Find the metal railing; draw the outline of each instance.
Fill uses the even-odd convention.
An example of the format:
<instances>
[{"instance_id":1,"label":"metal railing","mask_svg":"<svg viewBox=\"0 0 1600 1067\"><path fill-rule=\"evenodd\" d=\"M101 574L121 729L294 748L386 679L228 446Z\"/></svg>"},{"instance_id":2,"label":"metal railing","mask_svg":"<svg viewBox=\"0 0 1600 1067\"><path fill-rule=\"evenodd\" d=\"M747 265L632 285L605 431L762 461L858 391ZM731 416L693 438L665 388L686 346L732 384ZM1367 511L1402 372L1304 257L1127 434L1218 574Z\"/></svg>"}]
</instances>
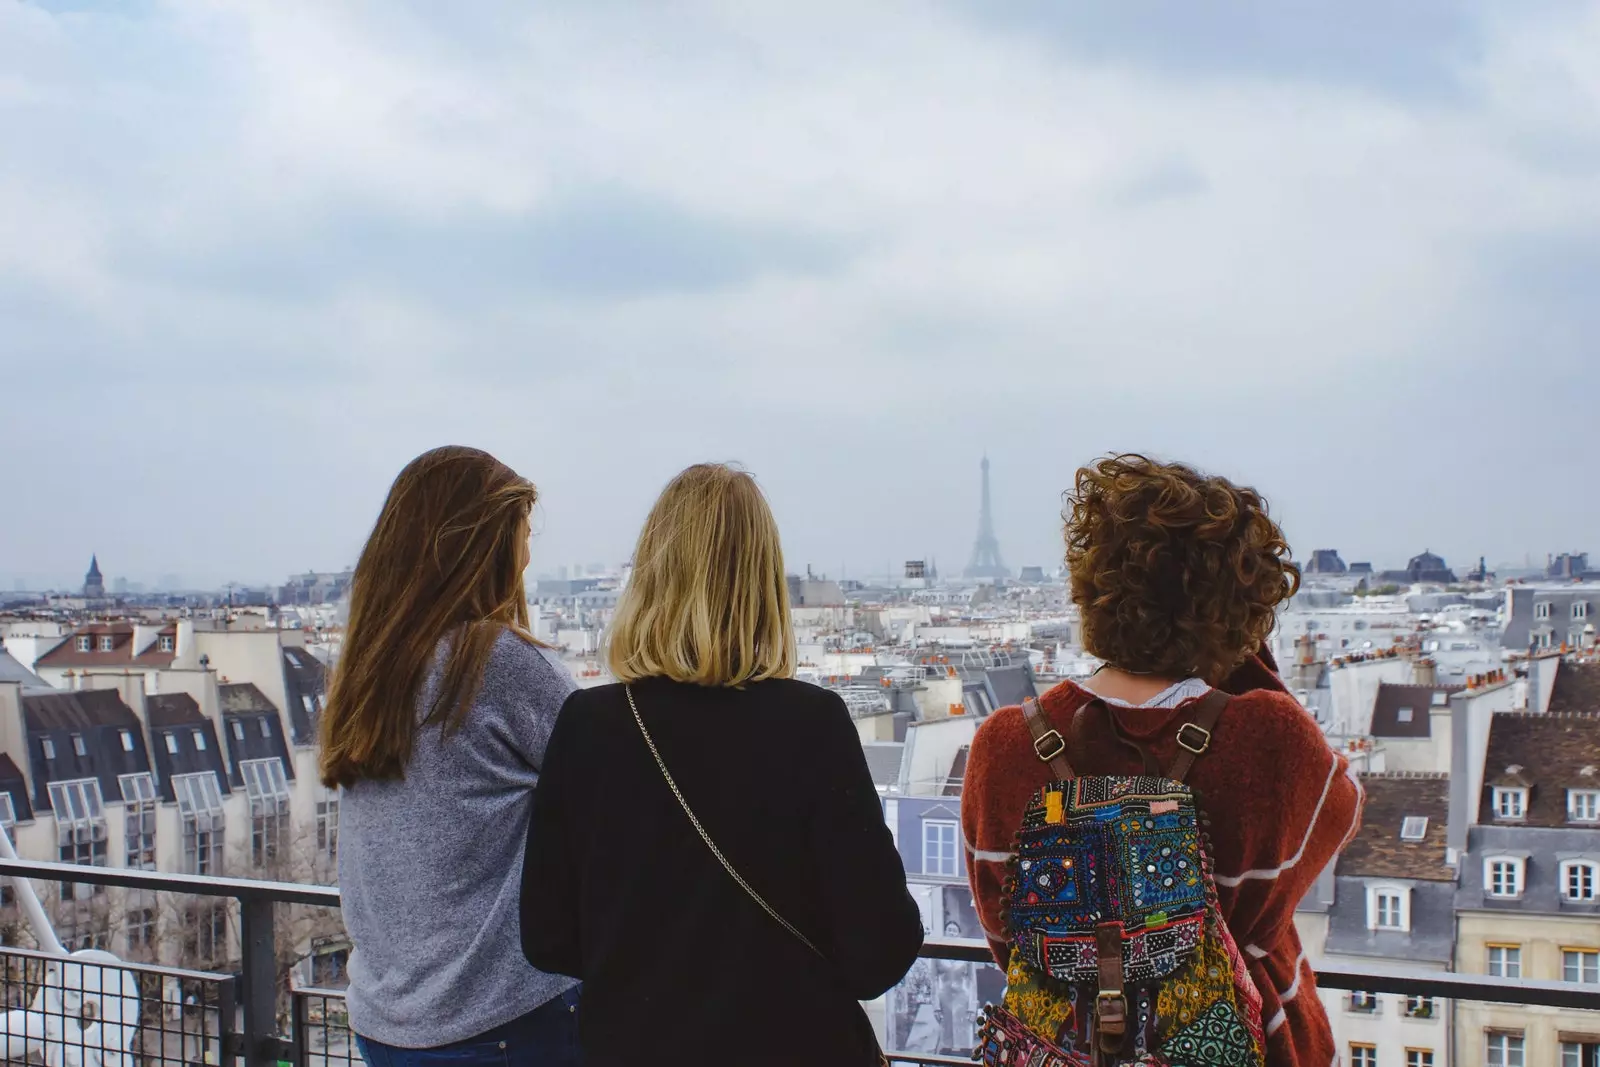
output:
<instances>
[{"instance_id":1,"label":"metal railing","mask_svg":"<svg viewBox=\"0 0 1600 1067\"><path fill-rule=\"evenodd\" d=\"M360 1062L344 1011L343 994L333 989L295 989L290 1006L291 1035L278 1033L275 904L339 908L341 895L336 887L164 873L0 858L0 876L79 883L238 901L241 920L241 971L237 976L74 957L70 964L128 975L145 995L139 1019L130 1023L137 1031L138 1053L146 1063L216 1063L241 1058L246 1067L275 1067L282 1061L298 1067L337 1067ZM1600 1012L1600 986L1382 967L1313 962L1321 989ZM7 946L0 950L6 1007L23 1002L49 984L47 969L63 962L59 956ZM986 942L966 939L928 938L920 953L924 959L993 964ZM949 1067L971 1064L971 1059L889 1050L893 1063ZM175 1039L180 1049L174 1054L168 1044ZM242 1027L234 1026L242 1008Z\"/></svg>"}]
</instances>

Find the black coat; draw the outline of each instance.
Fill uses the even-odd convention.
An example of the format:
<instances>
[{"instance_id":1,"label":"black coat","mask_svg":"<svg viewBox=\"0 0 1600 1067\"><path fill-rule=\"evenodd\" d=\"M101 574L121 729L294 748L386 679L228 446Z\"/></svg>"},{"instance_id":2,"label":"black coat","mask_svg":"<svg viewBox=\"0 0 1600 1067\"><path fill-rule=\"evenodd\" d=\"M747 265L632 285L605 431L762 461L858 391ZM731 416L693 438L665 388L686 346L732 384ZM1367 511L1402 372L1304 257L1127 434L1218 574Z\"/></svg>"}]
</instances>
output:
<instances>
[{"instance_id":1,"label":"black coat","mask_svg":"<svg viewBox=\"0 0 1600 1067\"><path fill-rule=\"evenodd\" d=\"M862 1066L876 1062L873 1035L856 1001L876 998L899 981L915 960L924 932L851 719L838 695L805 683L776 679L737 689L713 689L654 679L633 684L635 700L665 763L708 834L747 882L821 950L820 959L761 909L718 863L675 799L637 728L621 684L579 691L567 699L551 738L534 806L523 876L520 916L523 948L533 966L584 980L579 1018L586 1067L722 1063Z\"/></svg>"}]
</instances>

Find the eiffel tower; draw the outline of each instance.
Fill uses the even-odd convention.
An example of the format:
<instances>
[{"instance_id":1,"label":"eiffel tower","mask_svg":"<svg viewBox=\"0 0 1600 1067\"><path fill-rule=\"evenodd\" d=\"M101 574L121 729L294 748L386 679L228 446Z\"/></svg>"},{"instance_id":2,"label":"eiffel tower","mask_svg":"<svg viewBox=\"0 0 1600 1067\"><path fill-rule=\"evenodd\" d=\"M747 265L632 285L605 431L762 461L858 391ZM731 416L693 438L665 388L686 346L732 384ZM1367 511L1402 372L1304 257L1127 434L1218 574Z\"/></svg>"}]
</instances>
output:
<instances>
[{"instance_id":1,"label":"eiffel tower","mask_svg":"<svg viewBox=\"0 0 1600 1067\"><path fill-rule=\"evenodd\" d=\"M970 562L964 572L964 577L970 579L1003 579L1009 577L1009 572L1001 560L998 542L993 529L989 477L989 461L985 455L981 462L982 482L979 527Z\"/></svg>"}]
</instances>

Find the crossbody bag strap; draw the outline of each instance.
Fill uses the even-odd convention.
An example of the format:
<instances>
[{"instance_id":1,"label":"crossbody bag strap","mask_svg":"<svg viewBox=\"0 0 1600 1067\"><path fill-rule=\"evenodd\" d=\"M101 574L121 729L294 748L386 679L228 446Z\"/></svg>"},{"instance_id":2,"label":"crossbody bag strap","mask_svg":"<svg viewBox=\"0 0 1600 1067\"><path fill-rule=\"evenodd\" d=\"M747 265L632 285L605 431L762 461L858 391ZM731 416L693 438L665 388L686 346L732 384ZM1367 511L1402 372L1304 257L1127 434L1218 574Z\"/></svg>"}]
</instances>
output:
<instances>
[{"instance_id":1,"label":"crossbody bag strap","mask_svg":"<svg viewBox=\"0 0 1600 1067\"><path fill-rule=\"evenodd\" d=\"M1032 747L1037 758L1048 765L1055 779L1062 780L1077 777L1066 755L1066 741L1045 716L1036 698L1028 697L1022 704L1024 719L1032 738Z\"/></svg>"},{"instance_id":2,"label":"crossbody bag strap","mask_svg":"<svg viewBox=\"0 0 1600 1067\"><path fill-rule=\"evenodd\" d=\"M1180 724L1176 733L1177 753L1166 776L1173 781L1183 782L1198 757L1208 750L1217 722L1230 701L1230 694L1214 689L1201 698Z\"/></svg>"},{"instance_id":3,"label":"crossbody bag strap","mask_svg":"<svg viewBox=\"0 0 1600 1067\"><path fill-rule=\"evenodd\" d=\"M635 721L664 779L697 833L717 860L739 887L772 918L816 955L825 958L815 944L777 912L734 868L711 838L691 809L667 767L642 719L633 696L631 685L625 685L625 693Z\"/></svg>"}]
</instances>

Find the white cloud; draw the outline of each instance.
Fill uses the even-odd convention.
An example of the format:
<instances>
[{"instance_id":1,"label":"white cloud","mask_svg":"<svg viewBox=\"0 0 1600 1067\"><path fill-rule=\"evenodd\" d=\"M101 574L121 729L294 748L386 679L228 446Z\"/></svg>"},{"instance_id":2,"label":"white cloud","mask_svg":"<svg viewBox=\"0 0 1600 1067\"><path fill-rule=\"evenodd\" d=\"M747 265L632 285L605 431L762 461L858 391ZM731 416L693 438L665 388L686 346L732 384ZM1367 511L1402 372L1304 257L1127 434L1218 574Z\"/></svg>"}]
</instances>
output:
<instances>
[{"instance_id":1,"label":"white cloud","mask_svg":"<svg viewBox=\"0 0 1600 1067\"><path fill-rule=\"evenodd\" d=\"M966 543L976 451L995 452L1002 527L1018 560L1053 554L1055 495L1076 463L1109 447L1162 447L1257 478L1290 514L1292 534L1400 557L1422 540L1454 552L1540 550L1594 529L1595 506L1584 499L1449 522L1516 469L1515 435L1539 432L1556 470L1535 476L1545 497L1558 491L1585 424L1545 414L1574 400L1537 395L1492 419L1477 383L1509 381L1530 356L1556 376L1583 371L1586 286L1559 283L1597 268L1573 236L1596 233L1600 17L1581 7L1461 8L1394 25L1371 12L1373 34L1412 34L1428 61L1411 71L1346 32L1294 39L1295 71L1202 35L1180 61L1155 30L1075 23L1028 33L952 5L571 4L546 7L172 1L128 12L0 7L0 141L19 146L0 167L0 358L29 432L48 433L90 410L125 438L178 411L180 438L224 406L274 444L314 442L325 479L361 490L336 494L286 560L281 523L196 532L187 553L206 574L261 576L350 554L386 478L414 450L455 434L509 450L571 510L548 516L546 546L555 555L619 555L654 486L676 465L719 452L768 462L794 552L862 561ZM1423 488L1387 479L1381 464L1416 447L1418 423L1446 425L1495 425L1499 444L1443 441L1465 461L1434 466ZM293 462L258 463L240 441L209 451L231 492L280 500L296 482ZM0 556L72 573L88 541L37 525L0 533ZM92 536L101 554L154 518L140 493L111 486L118 521ZM0 467L0 495L65 493L53 478ZM1315 477L1325 469L1365 471L1360 509ZM153 574L171 549L153 545L123 554ZM1506 278L1506 261L1554 280L1535 289ZM78 470L88 459L68 442L53 469ZM920 492L883 494L909 477Z\"/></svg>"}]
</instances>

